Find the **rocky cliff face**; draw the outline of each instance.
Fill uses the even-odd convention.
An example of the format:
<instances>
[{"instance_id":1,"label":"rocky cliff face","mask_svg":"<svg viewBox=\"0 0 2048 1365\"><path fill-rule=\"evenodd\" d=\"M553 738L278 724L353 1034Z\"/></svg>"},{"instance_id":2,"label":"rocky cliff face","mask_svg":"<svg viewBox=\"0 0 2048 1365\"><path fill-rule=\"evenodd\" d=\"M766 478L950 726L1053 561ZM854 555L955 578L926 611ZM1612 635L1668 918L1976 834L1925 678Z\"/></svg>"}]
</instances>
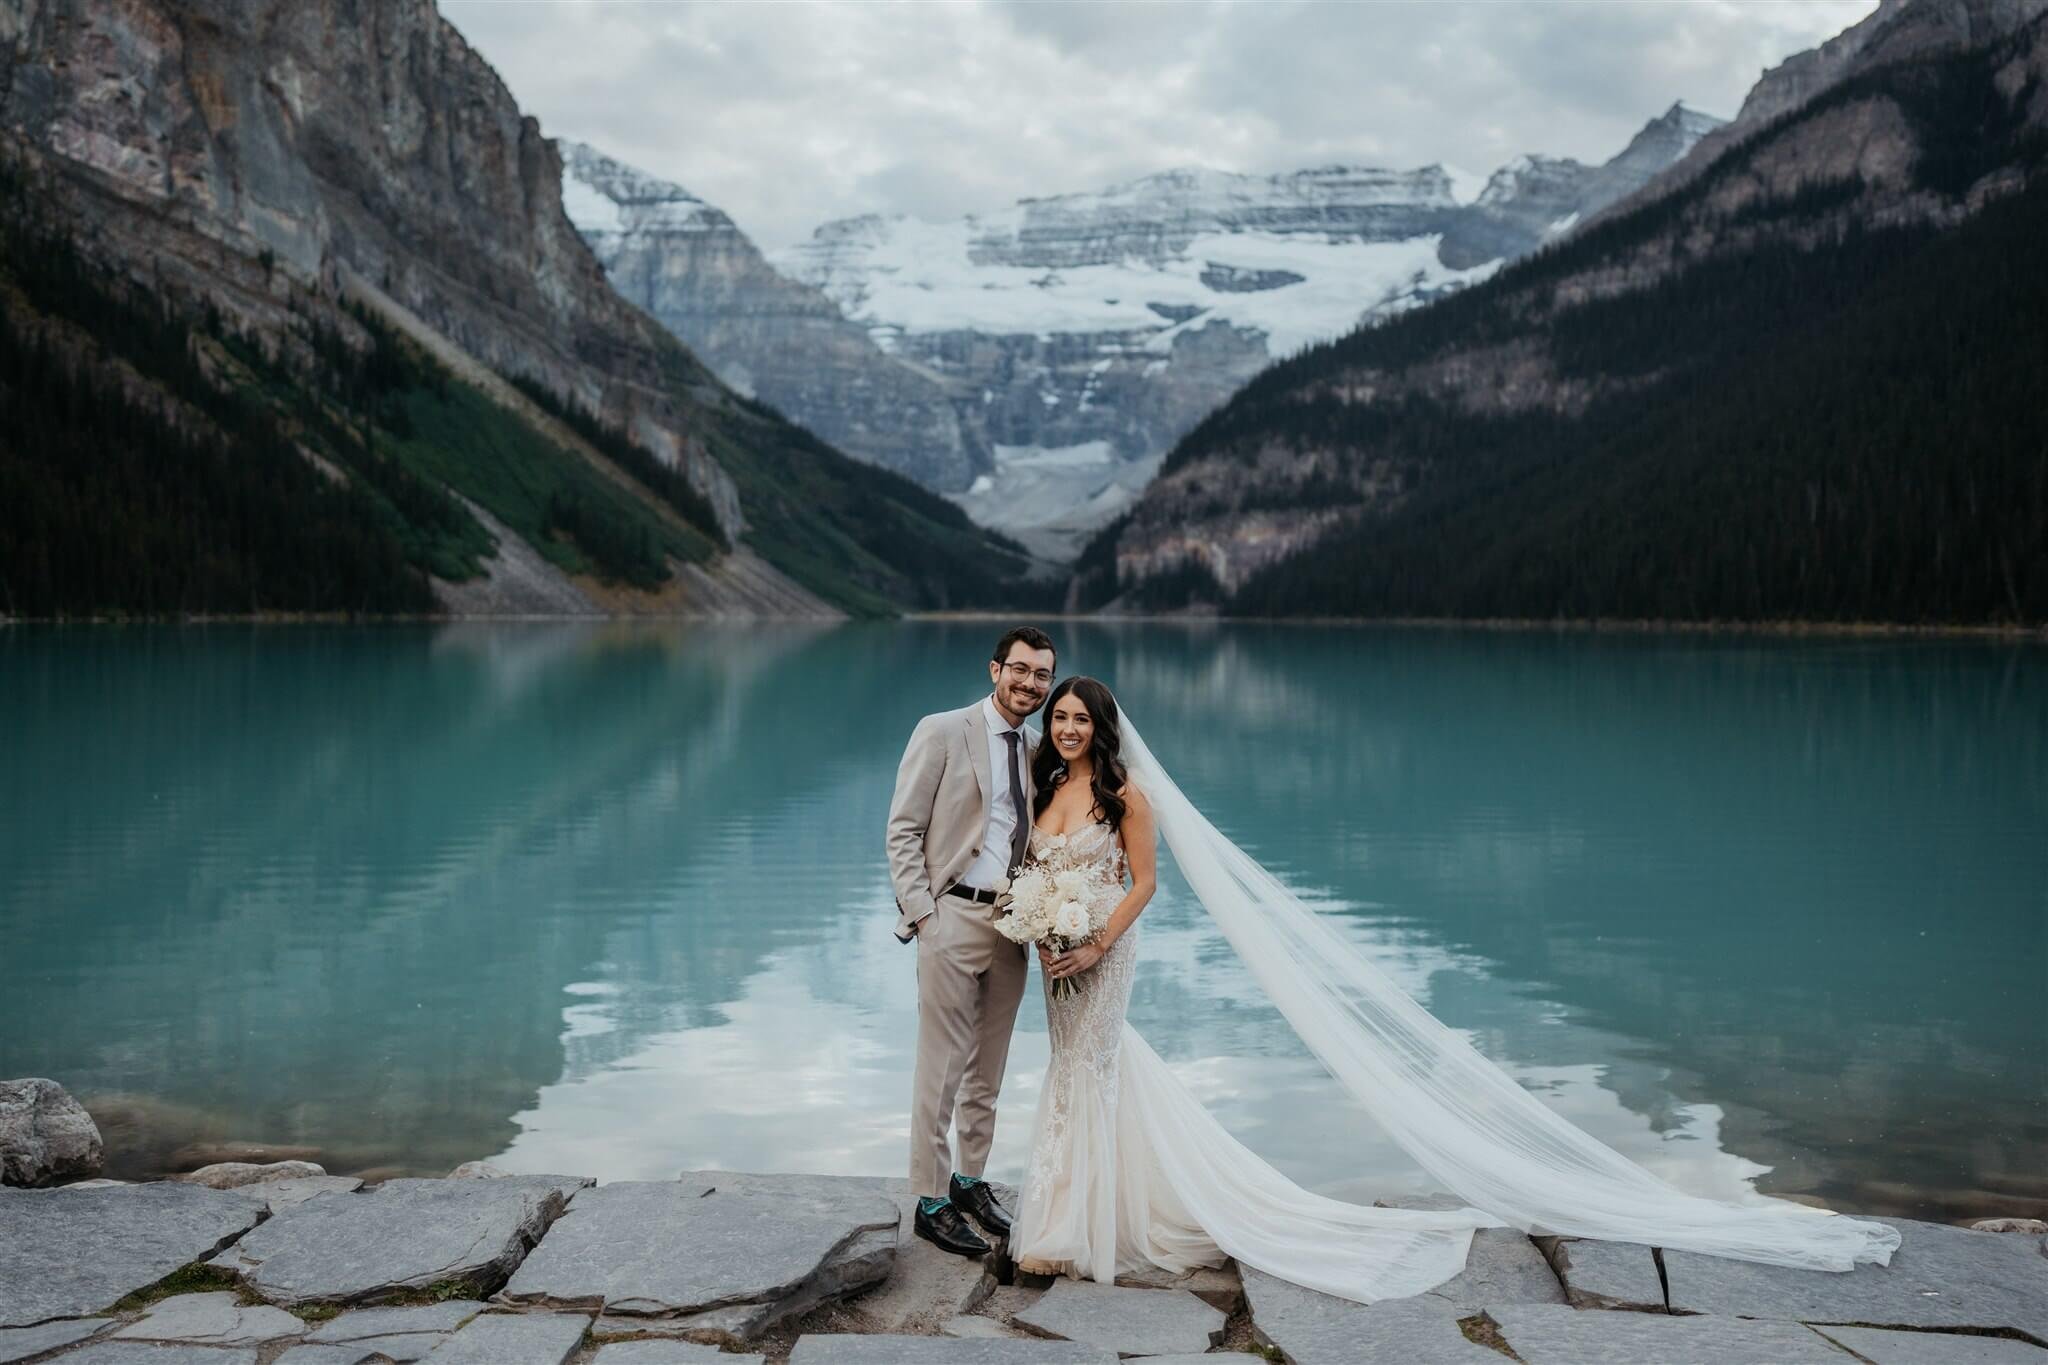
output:
<instances>
[{"instance_id":1,"label":"rocky cliff face","mask_svg":"<svg viewBox=\"0 0 2048 1365\"><path fill-rule=\"evenodd\" d=\"M805 422L820 437L864 459L908 475L933 490L963 490L993 465L989 450L957 410L962 400L945 382L885 352L823 292L778 273L726 214L679 187L619 163L583 143L562 142L565 207L617 291L679 337L729 385Z\"/></svg>"},{"instance_id":2,"label":"rocky cliff face","mask_svg":"<svg viewBox=\"0 0 2048 1365\"><path fill-rule=\"evenodd\" d=\"M731 481L695 440L686 401L669 393L646 337L646 321L614 294L561 211L556 152L490 69L425 0L363 6L263 3L180 4L117 0L112 3L38 3L23 14L4 92L7 122L38 149L68 164L82 217L101 229L116 260L151 264L262 328L280 321L265 299L220 286L220 253L265 254L297 280L328 281L342 265L381 289L490 368L531 377L578 398L688 470L736 527L740 514Z\"/></svg>"},{"instance_id":3,"label":"rocky cliff face","mask_svg":"<svg viewBox=\"0 0 2048 1365\"><path fill-rule=\"evenodd\" d=\"M676 471L710 503L727 541L748 540L769 564L748 566L750 583L781 569L806 577L763 598L768 611L836 589L840 572L895 600L921 595L914 575L858 550L836 564L797 523L864 504L854 528L896 515L925 516L843 458L744 402L605 280L604 270L562 210L562 162L555 146L429 0L291 3L271 0L21 0L0 7L0 114L10 154L43 179L42 218L62 224L97 263L179 306L204 307L265 349L305 352L315 326L360 338L349 300L421 329L484 374L509 377L588 412ZM805 507L786 502L803 483L812 485Z\"/></svg>"},{"instance_id":4,"label":"rocky cliff face","mask_svg":"<svg viewBox=\"0 0 2048 1365\"><path fill-rule=\"evenodd\" d=\"M772 258L784 272L827 295L886 352L964 394L963 424L993 452L995 464L954 496L981 522L1013 532L1050 557L1069 557L1085 535L1131 506L1167 447L1272 360L1484 278L1502 262L1530 250L1680 156L1715 120L1677 107L1601 168L1558 159L1520 158L1481 187L1460 184L1440 165L1407 171L1337 165L1262 177L1180 168L1103 191L1022 201L1001 212L941 223L871 216L825 224L807 241Z\"/></svg>"},{"instance_id":5,"label":"rocky cliff face","mask_svg":"<svg viewBox=\"0 0 2048 1365\"><path fill-rule=\"evenodd\" d=\"M2042 11L2041 0L1881 0L1876 11L1814 49L1795 54L1762 75L1733 120L1700 136L1688 151L1587 219L1622 214L1681 188L1737 144L1853 76L1892 63L1977 47L2017 30Z\"/></svg>"},{"instance_id":6,"label":"rocky cliff face","mask_svg":"<svg viewBox=\"0 0 2048 1365\"><path fill-rule=\"evenodd\" d=\"M1593 347L1572 330L1575 309L1646 292L1717 261L1813 246L1849 229L1953 225L2022 187L2026 172L2002 157L2048 128L2048 27L2038 20L2048 0L1889 0L1877 13L1829 44L1767 73L1736 124L1716 132L1676 108L1605 169L1606 191L1628 196L1602 217L1624 236L1566 245L1453 300L1461 322L1372 345L1358 337L1313 364L1277 367L1174 450L1126 523L1090 549L1076 600L1098 600L1114 591L1186 601L1190 592L1230 595L1262 571L1335 537L1370 537L1376 518L1412 504L1431 484L1435 460L1413 457L1426 427L1488 436L1481 423L1569 420L1669 377L1640 365L1587 365ZM1967 81L1883 84L1882 73L2009 39L2021 42L1991 81L1999 95L1982 128L1957 143L1958 114L1941 103ZM1567 203L1576 181L1570 169L1533 161L1509 170L1537 183L1518 199L1553 214ZM1673 166L1671 151L1691 147Z\"/></svg>"}]
</instances>

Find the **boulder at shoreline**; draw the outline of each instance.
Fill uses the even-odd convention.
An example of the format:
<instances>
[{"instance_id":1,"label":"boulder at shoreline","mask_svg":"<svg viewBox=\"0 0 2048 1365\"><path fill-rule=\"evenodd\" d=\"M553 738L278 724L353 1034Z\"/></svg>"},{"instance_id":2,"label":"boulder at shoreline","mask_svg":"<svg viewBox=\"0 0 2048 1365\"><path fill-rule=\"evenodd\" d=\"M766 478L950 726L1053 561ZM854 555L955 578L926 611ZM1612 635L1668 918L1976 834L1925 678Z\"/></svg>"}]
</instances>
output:
<instances>
[{"instance_id":1,"label":"boulder at shoreline","mask_svg":"<svg viewBox=\"0 0 2048 1365\"><path fill-rule=\"evenodd\" d=\"M40 1187L72 1179L97 1176L102 1170L104 1151L101 1135L89 1112L55 1080L35 1077L0 1081L0 1186Z\"/></svg>"}]
</instances>

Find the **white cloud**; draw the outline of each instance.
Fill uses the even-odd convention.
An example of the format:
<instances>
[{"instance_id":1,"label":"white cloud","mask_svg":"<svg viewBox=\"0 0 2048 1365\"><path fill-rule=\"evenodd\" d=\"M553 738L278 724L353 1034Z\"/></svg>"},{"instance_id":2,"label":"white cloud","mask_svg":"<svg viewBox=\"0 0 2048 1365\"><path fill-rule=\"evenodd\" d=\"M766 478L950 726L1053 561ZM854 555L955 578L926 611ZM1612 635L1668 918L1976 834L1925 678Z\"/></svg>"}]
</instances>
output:
<instances>
[{"instance_id":1,"label":"white cloud","mask_svg":"<svg viewBox=\"0 0 2048 1365\"><path fill-rule=\"evenodd\" d=\"M1180 164L1263 172L1340 161L1407 167L1441 161L1483 172L1526 150L1600 161L1675 99L1729 117L1761 70L1864 17L1874 0L1530 0L1526 3L1338 3L1333 0L1207 0L1182 4L1040 0L829 4L444 1L442 8L550 134L572 136L683 185L726 211L768 249L804 238L819 222L869 211L941 218L1030 196L1091 189Z\"/></svg>"}]
</instances>

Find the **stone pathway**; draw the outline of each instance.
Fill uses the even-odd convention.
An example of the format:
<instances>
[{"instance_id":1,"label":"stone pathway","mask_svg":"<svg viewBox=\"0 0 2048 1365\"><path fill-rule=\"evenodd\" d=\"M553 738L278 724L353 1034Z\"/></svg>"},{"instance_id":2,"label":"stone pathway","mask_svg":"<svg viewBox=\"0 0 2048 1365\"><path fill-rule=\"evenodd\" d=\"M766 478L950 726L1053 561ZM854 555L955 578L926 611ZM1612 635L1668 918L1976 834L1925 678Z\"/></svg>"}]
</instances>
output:
<instances>
[{"instance_id":1,"label":"stone pathway","mask_svg":"<svg viewBox=\"0 0 2048 1365\"><path fill-rule=\"evenodd\" d=\"M1989 1233L1897 1219L1877 1219L1900 1229L1905 1239L1888 1267L1862 1265L1847 1273L1784 1270L1686 1252L1662 1252L1670 1311L1818 1322L1917 1327L2017 1328L2040 1340L2048 1340L2048 1260L2043 1260L2044 1239L2035 1235Z\"/></svg>"},{"instance_id":2,"label":"stone pathway","mask_svg":"<svg viewBox=\"0 0 2048 1365\"><path fill-rule=\"evenodd\" d=\"M789 1365L1118 1365L1118 1356L1110 1349L1063 1341L1021 1340L966 1340L878 1334L814 1334L801 1337L789 1359Z\"/></svg>"},{"instance_id":3,"label":"stone pathway","mask_svg":"<svg viewBox=\"0 0 2048 1365\"><path fill-rule=\"evenodd\" d=\"M321 1193L279 1210L207 1264L233 1274L267 1302L287 1307L327 1303L368 1303L444 1285L459 1285L475 1294L499 1288L587 1180L547 1176L518 1176L491 1180L393 1179L369 1191Z\"/></svg>"},{"instance_id":4,"label":"stone pathway","mask_svg":"<svg viewBox=\"0 0 2048 1365\"><path fill-rule=\"evenodd\" d=\"M1015 1316L1014 1322L1051 1337L1105 1347L1120 1355L1152 1356L1201 1353L1221 1341L1227 1315L1185 1290L1118 1287L1064 1279L1057 1280L1033 1305Z\"/></svg>"},{"instance_id":5,"label":"stone pathway","mask_svg":"<svg viewBox=\"0 0 2048 1365\"><path fill-rule=\"evenodd\" d=\"M425 1358L450 1335L487 1307L483 1302L471 1300L453 1300L427 1305L358 1309L316 1325L303 1339L308 1343L354 1347L358 1351L373 1351L401 1363Z\"/></svg>"},{"instance_id":6,"label":"stone pathway","mask_svg":"<svg viewBox=\"0 0 2048 1365\"><path fill-rule=\"evenodd\" d=\"M1662 1274L1652 1247L1631 1243L1611 1243L1572 1238L1539 1238L1534 1243L1544 1249L1572 1307L1599 1309L1628 1309L1661 1312L1666 1310Z\"/></svg>"},{"instance_id":7,"label":"stone pathway","mask_svg":"<svg viewBox=\"0 0 2048 1365\"><path fill-rule=\"evenodd\" d=\"M1850 1359L1822 1336L1796 1323L1755 1321L1734 1317L1688 1317L1649 1313L1597 1312L1543 1305L1511 1305L1490 1313L1507 1342L1527 1365L1637 1365L1645 1361L1714 1365L1765 1362L1775 1365L1850 1365Z\"/></svg>"},{"instance_id":8,"label":"stone pathway","mask_svg":"<svg viewBox=\"0 0 2048 1365\"><path fill-rule=\"evenodd\" d=\"M216 1346L259 1346L275 1340L300 1338L307 1332L307 1323L287 1311L267 1306L242 1307L233 1292L183 1294L163 1299L145 1309L140 1319L108 1334L109 1339L154 1341Z\"/></svg>"},{"instance_id":9,"label":"stone pathway","mask_svg":"<svg viewBox=\"0 0 2048 1365\"><path fill-rule=\"evenodd\" d=\"M880 1284L890 1275L896 1257L900 1210L881 1180L799 1176L767 1177L701 1171L672 1182L619 1182L578 1191L561 1221L519 1267L499 1297L504 1303L539 1306L588 1306L612 1314L683 1320L699 1340L744 1344L784 1318Z\"/></svg>"},{"instance_id":10,"label":"stone pathway","mask_svg":"<svg viewBox=\"0 0 2048 1365\"><path fill-rule=\"evenodd\" d=\"M147 1287L185 1265L202 1260L251 1230L268 1214L263 1200L237 1191L217 1191L175 1182L84 1189L0 1190L0 1329L98 1313L129 1293Z\"/></svg>"},{"instance_id":11,"label":"stone pathway","mask_svg":"<svg viewBox=\"0 0 2048 1365\"><path fill-rule=\"evenodd\" d=\"M689 1171L674 1181L594 1183L553 1176L359 1182L283 1169L224 1190L181 1181L0 1191L0 1365L386 1365L390 1362L514 1365L1109 1365L1122 1357L1163 1365L1248 1358L1218 1344L1268 1343L1290 1365L1490 1365L1658 1361L1671 1365L2048 1365L2048 1238L2038 1231L1989 1232L1894 1220L1905 1238L1892 1264L1838 1275L1784 1270L1653 1248L1482 1229L1460 1276L1416 1298L1363 1305L1235 1267L1135 1276L1112 1287L1062 1279L999 1286L993 1267L940 1253L909 1234L902 1181Z\"/></svg>"}]
</instances>

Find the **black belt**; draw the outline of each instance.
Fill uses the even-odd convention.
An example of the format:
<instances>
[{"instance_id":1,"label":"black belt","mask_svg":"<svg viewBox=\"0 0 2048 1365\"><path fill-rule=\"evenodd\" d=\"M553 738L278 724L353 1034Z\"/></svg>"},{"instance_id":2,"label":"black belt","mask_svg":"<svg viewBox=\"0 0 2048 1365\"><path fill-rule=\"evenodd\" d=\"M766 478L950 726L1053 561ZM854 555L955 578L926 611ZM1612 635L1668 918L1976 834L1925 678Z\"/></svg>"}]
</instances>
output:
<instances>
[{"instance_id":1,"label":"black belt","mask_svg":"<svg viewBox=\"0 0 2048 1365\"><path fill-rule=\"evenodd\" d=\"M991 890L984 890L957 883L942 894L962 897L979 903L992 904L996 901L998 893Z\"/></svg>"}]
</instances>

